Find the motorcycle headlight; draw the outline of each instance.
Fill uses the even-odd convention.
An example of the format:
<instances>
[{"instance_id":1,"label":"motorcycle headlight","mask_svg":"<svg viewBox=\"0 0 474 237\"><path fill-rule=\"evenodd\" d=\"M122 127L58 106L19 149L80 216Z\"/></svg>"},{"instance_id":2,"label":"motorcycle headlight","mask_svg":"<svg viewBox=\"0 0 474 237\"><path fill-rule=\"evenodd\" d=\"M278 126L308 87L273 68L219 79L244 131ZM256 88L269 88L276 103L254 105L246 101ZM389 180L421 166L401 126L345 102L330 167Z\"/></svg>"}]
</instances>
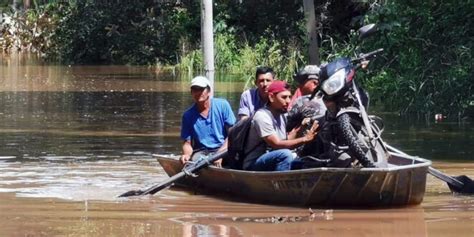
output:
<instances>
[{"instance_id":1,"label":"motorcycle headlight","mask_svg":"<svg viewBox=\"0 0 474 237\"><path fill-rule=\"evenodd\" d=\"M321 88L327 95L333 95L340 91L344 86L345 82L345 71L346 70L343 69L339 70L326 80L322 83Z\"/></svg>"}]
</instances>

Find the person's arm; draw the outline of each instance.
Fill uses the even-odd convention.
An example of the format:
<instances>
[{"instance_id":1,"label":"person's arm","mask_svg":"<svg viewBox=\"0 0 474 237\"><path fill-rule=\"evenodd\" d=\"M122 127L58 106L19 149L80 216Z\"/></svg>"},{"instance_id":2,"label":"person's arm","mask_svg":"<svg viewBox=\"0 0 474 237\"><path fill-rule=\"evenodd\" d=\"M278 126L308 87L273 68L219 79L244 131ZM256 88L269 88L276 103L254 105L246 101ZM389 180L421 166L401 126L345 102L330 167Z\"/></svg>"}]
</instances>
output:
<instances>
[{"instance_id":1,"label":"person's arm","mask_svg":"<svg viewBox=\"0 0 474 237\"><path fill-rule=\"evenodd\" d=\"M227 135L229 130L236 122L236 118L233 112L232 108L227 100L224 100L223 110L224 124L226 132Z\"/></svg>"},{"instance_id":2,"label":"person's arm","mask_svg":"<svg viewBox=\"0 0 474 237\"><path fill-rule=\"evenodd\" d=\"M190 139L183 142L182 149L183 154L181 155L180 160L182 164L184 164L190 160L193 150Z\"/></svg>"},{"instance_id":3,"label":"person's arm","mask_svg":"<svg viewBox=\"0 0 474 237\"><path fill-rule=\"evenodd\" d=\"M290 131L300 126L301 125L301 121L303 118L303 116L300 110L301 110L301 105L297 102L295 103L294 103L292 107L288 113L286 117L287 119L286 126L286 130L289 131Z\"/></svg>"},{"instance_id":4,"label":"person's arm","mask_svg":"<svg viewBox=\"0 0 474 237\"><path fill-rule=\"evenodd\" d=\"M286 140L281 140L276 134L272 134L263 138L263 139L268 145L274 149L292 149L300 146L311 141L316 137L318 125L317 121L315 121L312 126L303 137Z\"/></svg>"},{"instance_id":5,"label":"person's arm","mask_svg":"<svg viewBox=\"0 0 474 237\"><path fill-rule=\"evenodd\" d=\"M290 140L296 139L299 131L301 130L302 126L299 126L294 128L289 132L287 134L287 139Z\"/></svg>"},{"instance_id":6,"label":"person's arm","mask_svg":"<svg viewBox=\"0 0 474 237\"><path fill-rule=\"evenodd\" d=\"M277 135L273 134L266 137L263 137L263 139L268 145L274 149L293 149L302 145L310 141L314 138L314 134L312 137L306 136L310 133L302 137L293 139L291 140L283 140L279 139Z\"/></svg>"},{"instance_id":7,"label":"person's arm","mask_svg":"<svg viewBox=\"0 0 474 237\"><path fill-rule=\"evenodd\" d=\"M216 153L226 150L228 146L228 139L226 138L224 142L221 146L217 151ZM213 162L213 166L214 165L218 167L222 167L222 159L223 158L219 159Z\"/></svg>"},{"instance_id":8,"label":"person's arm","mask_svg":"<svg viewBox=\"0 0 474 237\"><path fill-rule=\"evenodd\" d=\"M218 152L220 152L226 150L228 146L228 139L226 138L224 142L221 146L217 151Z\"/></svg>"},{"instance_id":9,"label":"person's arm","mask_svg":"<svg viewBox=\"0 0 474 237\"><path fill-rule=\"evenodd\" d=\"M245 118L249 117L249 116L251 112L249 103L250 103L249 99L251 99L250 92L249 90L245 91L241 94L241 95L238 112L238 116L239 120L245 119Z\"/></svg>"},{"instance_id":10,"label":"person's arm","mask_svg":"<svg viewBox=\"0 0 474 237\"><path fill-rule=\"evenodd\" d=\"M225 118L224 125L225 133L227 134L229 133L229 129L236 123L236 119L233 112L231 107L227 100L226 100L223 108L224 118ZM217 152L219 152L227 149L228 145L228 137L226 137L223 143ZM221 159L214 161L214 165L218 167L222 167L222 159Z\"/></svg>"},{"instance_id":11,"label":"person's arm","mask_svg":"<svg viewBox=\"0 0 474 237\"><path fill-rule=\"evenodd\" d=\"M189 161L193 152L193 149L191 141L192 139L192 124L189 124L189 118L186 112L185 112L182 117L181 128L181 132L180 136L183 141L182 150L182 154L180 158L181 163L183 164Z\"/></svg>"},{"instance_id":12,"label":"person's arm","mask_svg":"<svg viewBox=\"0 0 474 237\"><path fill-rule=\"evenodd\" d=\"M239 115L239 120L247 119L249 116L248 115L240 114Z\"/></svg>"},{"instance_id":13,"label":"person's arm","mask_svg":"<svg viewBox=\"0 0 474 237\"><path fill-rule=\"evenodd\" d=\"M228 139L227 137L224 141L224 142L221 146L217 151L218 152L220 152L226 150L228 146ZM213 164L218 167L222 167L222 157L221 159L214 161L214 163ZM226 128L227 134L230 128L230 126L225 126Z\"/></svg>"},{"instance_id":14,"label":"person's arm","mask_svg":"<svg viewBox=\"0 0 474 237\"><path fill-rule=\"evenodd\" d=\"M287 133L288 140L289 140L297 138L298 134L300 130L306 128L306 126L308 126L311 121L311 119L310 118L306 118L296 127L292 128L290 132ZM315 122L318 122L316 119Z\"/></svg>"}]
</instances>

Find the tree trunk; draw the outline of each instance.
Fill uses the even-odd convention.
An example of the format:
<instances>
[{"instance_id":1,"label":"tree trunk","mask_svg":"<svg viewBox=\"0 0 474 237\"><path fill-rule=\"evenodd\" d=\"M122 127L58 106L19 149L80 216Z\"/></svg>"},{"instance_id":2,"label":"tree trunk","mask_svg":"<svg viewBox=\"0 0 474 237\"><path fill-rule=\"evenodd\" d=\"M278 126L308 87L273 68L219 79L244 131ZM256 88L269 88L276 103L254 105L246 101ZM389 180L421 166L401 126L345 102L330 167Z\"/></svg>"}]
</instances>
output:
<instances>
[{"instance_id":1,"label":"tree trunk","mask_svg":"<svg viewBox=\"0 0 474 237\"><path fill-rule=\"evenodd\" d=\"M31 5L31 1L29 0L23 0L23 6L25 11L29 9Z\"/></svg>"},{"instance_id":2,"label":"tree trunk","mask_svg":"<svg viewBox=\"0 0 474 237\"><path fill-rule=\"evenodd\" d=\"M13 0L13 2L12 7L14 12L17 12L19 9L20 4L20 0Z\"/></svg>"}]
</instances>

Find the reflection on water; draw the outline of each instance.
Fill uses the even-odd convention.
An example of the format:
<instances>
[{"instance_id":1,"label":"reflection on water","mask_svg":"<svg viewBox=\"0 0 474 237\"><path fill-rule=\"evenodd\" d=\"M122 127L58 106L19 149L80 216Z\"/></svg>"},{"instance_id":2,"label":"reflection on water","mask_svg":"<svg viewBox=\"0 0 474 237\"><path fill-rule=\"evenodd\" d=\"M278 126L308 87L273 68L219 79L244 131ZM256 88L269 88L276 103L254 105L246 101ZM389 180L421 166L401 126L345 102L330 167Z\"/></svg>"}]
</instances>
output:
<instances>
[{"instance_id":1,"label":"reflection on water","mask_svg":"<svg viewBox=\"0 0 474 237\"><path fill-rule=\"evenodd\" d=\"M131 185L137 186L152 183L144 181L154 176L153 172L147 175L129 173L125 170L104 170L87 168L97 166L104 168L109 167L125 168L129 166L143 168L141 162L145 161L152 162L151 153L174 154L180 152L179 130L181 121L181 112L192 102L187 93L179 92L20 92L0 92L1 103L0 124L0 167L4 167L3 178L0 182L0 191L15 191L21 196L36 196L66 198L75 200L92 199L113 199L119 193ZM13 180L19 184L26 182L26 186L12 189ZM70 174L86 167L89 172L74 175ZM128 175L133 175L140 178L134 182L129 182ZM81 194L82 187L88 187L87 194ZM108 162L108 166L99 166L100 162ZM104 185L107 187L90 187L96 184ZM110 189L118 186L124 187L121 189ZM29 180L35 180L33 187ZM237 97L237 92L229 95ZM13 167L14 164L19 164L19 167ZM75 193L70 191L79 188Z\"/></svg>"},{"instance_id":2,"label":"reflection on water","mask_svg":"<svg viewBox=\"0 0 474 237\"><path fill-rule=\"evenodd\" d=\"M380 210L351 211L349 210L317 210L314 218L308 218L309 213L305 216L298 216L305 221L286 223L258 223L258 220L271 219L267 217L259 217L256 224L255 218L237 217L198 216L183 218L188 220L183 222L183 236L248 236L252 235L259 236L293 236L297 235L316 236L333 236L336 234L344 236L426 236L426 227L424 221L424 216L423 209L415 207L380 211ZM250 220L242 223L235 219Z\"/></svg>"},{"instance_id":3,"label":"reflection on water","mask_svg":"<svg viewBox=\"0 0 474 237\"><path fill-rule=\"evenodd\" d=\"M25 55L21 56L3 57L0 53L0 91L28 92L37 91L67 92L72 91L89 92L189 92L189 82L194 75L179 75L174 71L162 71L158 68L145 66L76 66L42 65L32 56ZM216 83L216 91L223 92L229 92L242 90L244 83ZM241 80L242 75L221 75L217 74L216 79L225 79L225 81L232 81Z\"/></svg>"},{"instance_id":4,"label":"reflection on water","mask_svg":"<svg viewBox=\"0 0 474 237\"><path fill-rule=\"evenodd\" d=\"M2 123L0 131L5 138L0 149L3 155L11 155L19 157L30 156L39 156L50 153L55 154L85 156L89 151L96 155L103 155L107 153L116 155L124 150L136 152L175 152L179 142L178 136L182 111L192 102L186 93L169 92L165 93L155 92L142 93L138 92L1 92L0 97L0 119Z\"/></svg>"},{"instance_id":5,"label":"reflection on water","mask_svg":"<svg viewBox=\"0 0 474 237\"><path fill-rule=\"evenodd\" d=\"M166 178L165 173L151 157L151 153L176 154L180 152L179 130L182 111L191 104L187 80L176 80L172 72L161 74L148 67L102 66L42 66L30 58L7 59L0 57L0 236L262 236L292 236L296 235L321 236L345 235L350 236L448 236L454 229L457 236L470 236L474 231L472 213L474 206L474 198L464 196L452 196L444 183L430 176L428 180L427 194L421 206L396 209L368 210L316 210L313 219L306 208L294 208L233 202L174 189L167 189L154 196L118 199L117 195L129 190L151 186ZM405 120L391 114L377 111L378 115L385 119L385 138L392 144L411 154L442 160L463 160L463 163L434 162L434 166L452 174L464 174L474 177L474 165L466 163L472 159L474 133L471 121L435 123ZM216 96L228 98L235 111L243 84L217 82Z\"/></svg>"},{"instance_id":6,"label":"reflection on water","mask_svg":"<svg viewBox=\"0 0 474 237\"><path fill-rule=\"evenodd\" d=\"M380 115L385 121L386 127L383 137L394 146L402 148L407 153L434 160L469 161L473 160L472 154L474 154L474 128L472 120L458 120L455 118L437 123L433 120L416 120L409 118L400 118L393 115L380 113Z\"/></svg>"},{"instance_id":7,"label":"reflection on water","mask_svg":"<svg viewBox=\"0 0 474 237\"><path fill-rule=\"evenodd\" d=\"M162 94L154 93L135 93L65 92L2 92L0 96L2 101L0 118L2 122L1 134L9 139L4 140L8 144L2 144L2 155L27 156L39 156L47 154L84 156L88 154L99 155L117 155L123 152L145 152L149 153L157 146L174 146L163 141L167 137L172 136L176 137L179 130L180 116L178 110L188 102L181 94L173 93Z\"/></svg>"}]
</instances>

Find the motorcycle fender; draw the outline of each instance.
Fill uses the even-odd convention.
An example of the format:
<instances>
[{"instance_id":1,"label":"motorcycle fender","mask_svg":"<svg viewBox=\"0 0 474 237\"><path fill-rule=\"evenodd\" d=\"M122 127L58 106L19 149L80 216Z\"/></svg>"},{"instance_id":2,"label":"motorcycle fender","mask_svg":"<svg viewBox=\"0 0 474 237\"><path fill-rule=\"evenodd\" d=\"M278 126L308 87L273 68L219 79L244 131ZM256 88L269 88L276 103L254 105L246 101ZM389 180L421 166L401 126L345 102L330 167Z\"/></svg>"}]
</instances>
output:
<instances>
[{"instance_id":1,"label":"motorcycle fender","mask_svg":"<svg viewBox=\"0 0 474 237\"><path fill-rule=\"evenodd\" d=\"M343 114L348 113L356 114L358 115L360 114L360 110L354 107L348 107L344 108L341 108L337 114L336 117L338 117Z\"/></svg>"}]
</instances>

